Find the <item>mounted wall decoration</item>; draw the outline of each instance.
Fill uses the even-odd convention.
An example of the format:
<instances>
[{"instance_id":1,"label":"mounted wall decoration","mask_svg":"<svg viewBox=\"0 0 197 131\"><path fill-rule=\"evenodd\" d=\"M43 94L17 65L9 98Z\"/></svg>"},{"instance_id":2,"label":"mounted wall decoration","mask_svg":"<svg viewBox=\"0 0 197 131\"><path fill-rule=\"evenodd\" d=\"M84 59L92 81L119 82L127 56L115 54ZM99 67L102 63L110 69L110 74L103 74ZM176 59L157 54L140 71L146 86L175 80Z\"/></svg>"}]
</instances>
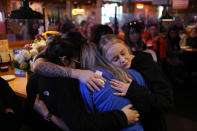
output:
<instances>
[{"instance_id":1,"label":"mounted wall decoration","mask_svg":"<svg viewBox=\"0 0 197 131\"><path fill-rule=\"evenodd\" d=\"M189 0L172 0L172 7L175 9L184 9L188 8L189 4Z\"/></svg>"}]
</instances>

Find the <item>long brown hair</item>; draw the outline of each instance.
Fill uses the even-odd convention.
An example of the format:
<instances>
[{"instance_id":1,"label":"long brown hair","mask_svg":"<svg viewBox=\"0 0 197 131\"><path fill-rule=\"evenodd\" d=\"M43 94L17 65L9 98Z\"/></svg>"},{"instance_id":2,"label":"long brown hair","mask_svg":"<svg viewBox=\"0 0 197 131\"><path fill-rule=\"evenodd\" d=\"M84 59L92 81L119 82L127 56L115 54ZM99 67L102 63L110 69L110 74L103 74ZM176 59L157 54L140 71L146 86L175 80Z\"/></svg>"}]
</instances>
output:
<instances>
[{"instance_id":1,"label":"long brown hair","mask_svg":"<svg viewBox=\"0 0 197 131\"><path fill-rule=\"evenodd\" d=\"M126 75L130 77L131 77L126 71L120 68L115 66L109 62L106 58L102 56L100 52L99 52L97 47L96 44L92 43L86 43L88 44L84 44L82 48L81 59L81 67L84 69L89 69L93 70L99 67L103 67L104 68L115 76L115 78L119 79L124 82L128 82L126 78Z\"/></svg>"},{"instance_id":2,"label":"long brown hair","mask_svg":"<svg viewBox=\"0 0 197 131\"><path fill-rule=\"evenodd\" d=\"M108 50L112 45L120 43L126 45L124 46L128 47L129 52L131 53L130 49L125 43L122 39L115 35L111 34L106 34L108 35L103 35L101 38L100 42L99 43L98 49L102 56L105 57L106 57L106 54Z\"/></svg>"}]
</instances>

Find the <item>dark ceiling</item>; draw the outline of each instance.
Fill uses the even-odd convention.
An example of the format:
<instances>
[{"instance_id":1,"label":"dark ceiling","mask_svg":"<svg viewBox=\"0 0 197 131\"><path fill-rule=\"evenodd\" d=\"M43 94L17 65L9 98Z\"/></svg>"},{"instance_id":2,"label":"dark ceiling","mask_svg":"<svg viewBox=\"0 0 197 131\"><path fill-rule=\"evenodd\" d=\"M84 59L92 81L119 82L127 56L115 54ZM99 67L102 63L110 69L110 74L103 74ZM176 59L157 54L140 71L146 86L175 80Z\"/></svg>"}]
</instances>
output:
<instances>
[{"instance_id":1,"label":"dark ceiling","mask_svg":"<svg viewBox=\"0 0 197 131\"><path fill-rule=\"evenodd\" d=\"M96 4L96 0L69 0L75 5L95 5ZM66 0L28 0L34 2L36 1L40 2L44 2L44 4L65 4L66 2ZM197 0L189 0L189 4L192 5L197 5ZM122 0L125 1L129 1L127 0ZM104 1L106 0L102 0Z\"/></svg>"},{"instance_id":2,"label":"dark ceiling","mask_svg":"<svg viewBox=\"0 0 197 131\"><path fill-rule=\"evenodd\" d=\"M75 5L95 5L96 4L96 0L69 0ZM44 4L65 4L66 2L66 0L29 0L31 3L31 1L33 2L37 1L35 2L44 2Z\"/></svg>"}]
</instances>

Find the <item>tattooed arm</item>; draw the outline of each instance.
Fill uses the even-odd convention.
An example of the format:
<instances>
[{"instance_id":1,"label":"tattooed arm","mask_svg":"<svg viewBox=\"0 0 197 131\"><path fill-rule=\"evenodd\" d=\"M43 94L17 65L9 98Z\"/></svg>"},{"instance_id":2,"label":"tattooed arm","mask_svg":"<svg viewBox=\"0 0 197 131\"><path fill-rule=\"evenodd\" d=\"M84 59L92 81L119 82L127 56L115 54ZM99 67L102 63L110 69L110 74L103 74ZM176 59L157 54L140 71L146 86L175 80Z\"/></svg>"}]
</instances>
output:
<instances>
[{"instance_id":1,"label":"tattooed arm","mask_svg":"<svg viewBox=\"0 0 197 131\"><path fill-rule=\"evenodd\" d=\"M71 75L72 69L68 67L65 67L54 64L50 62L47 62L45 58L38 58L34 63L33 67L34 71L35 72L40 74L44 76L51 77L71 77Z\"/></svg>"},{"instance_id":2,"label":"tattooed arm","mask_svg":"<svg viewBox=\"0 0 197 131\"><path fill-rule=\"evenodd\" d=\"M87 85L90 90L94 91L94 89L98 90L98 91L100 90L98 86L97 85L104 87L104 85L99 79L106 81L102 76L98 75L93 72L89 70L71 69L71 68L58 65L54 64L50 62L47 62L45 58L38 58L34 63L33 67L35 72L44 76L51 77L67 77L77 79L81 81L83 83Z\"/></svg>"}]
</instances>

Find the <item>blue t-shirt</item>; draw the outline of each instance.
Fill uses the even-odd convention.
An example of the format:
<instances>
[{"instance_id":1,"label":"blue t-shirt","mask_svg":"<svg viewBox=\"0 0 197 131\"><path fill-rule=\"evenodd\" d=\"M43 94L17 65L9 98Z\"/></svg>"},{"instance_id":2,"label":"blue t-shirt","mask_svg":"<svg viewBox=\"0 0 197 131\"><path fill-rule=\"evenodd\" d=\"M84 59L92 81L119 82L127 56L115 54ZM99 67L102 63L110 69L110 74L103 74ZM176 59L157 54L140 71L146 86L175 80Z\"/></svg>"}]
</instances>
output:
<instances>
[{"instance_id":1,"label":"blue t-shirt","mask_svg":"<svg viewBox=\"0 0 197 131\"><path fill-rule=\"evenodd\" d=\"M110 83L109 83L111 79L114 79L114 76L109 72L104 69L100 68L99 67L98 71L102 72L102 76L107 80L105 84L105 88L99 88L102 90L98 91L95 91L93 92L88 89L85 84L84 84L80 82L80 90L85 103L86 107L88 111L93 113L100 112L109 111L117 109L120 110L124 107L129 104L132 104L132 102L128 99L127 98L113 95L113 93L118 92L112 88L111 87ZM130 69L128 72L138 84L142 86L146 86L145 82L141 75L137 72L135 70ZM121 130L124 131L143 131L143 128L139 120L135 125L128 126L128 128ZM133 107L132 109L134 109Z\"/></svg>"}]
</instances>

